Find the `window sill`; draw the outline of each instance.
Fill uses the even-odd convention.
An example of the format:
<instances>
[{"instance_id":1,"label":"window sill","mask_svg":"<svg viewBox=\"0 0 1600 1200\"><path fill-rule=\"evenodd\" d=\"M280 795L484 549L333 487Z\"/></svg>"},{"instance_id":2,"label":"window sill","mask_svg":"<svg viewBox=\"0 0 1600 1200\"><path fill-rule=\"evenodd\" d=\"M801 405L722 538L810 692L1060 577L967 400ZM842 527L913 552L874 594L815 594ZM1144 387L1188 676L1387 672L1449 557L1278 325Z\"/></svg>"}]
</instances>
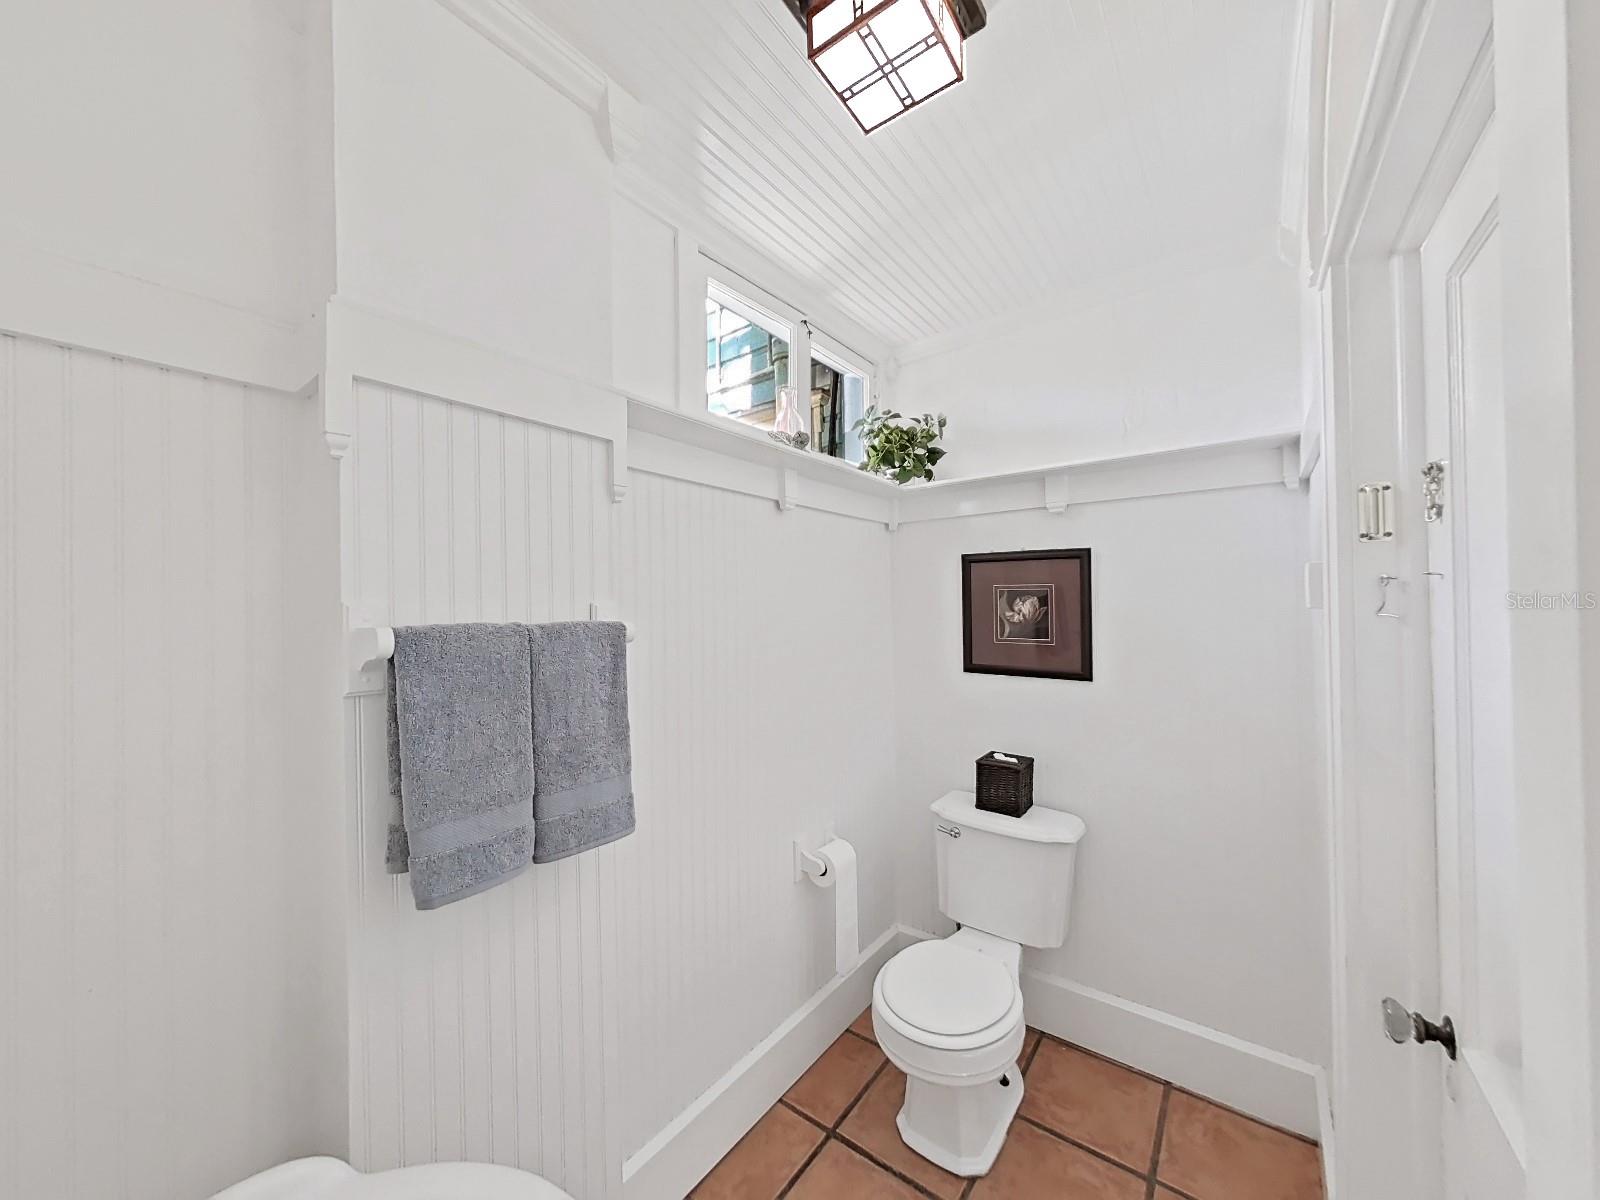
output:
<instances>
[{"instance_id":1,"label":"window sill","mask_svg":"<svg viewBox=\"0 0 1600 1200\"><path fill-rule=\"evenodd\" d=\"M628 429L696 447L752 464L795 473L798 477L855 493L892 500L902 489L891 481L867 473L845 461L811 451L797 449L775 442L766 431L729 417L691 414L660 407L640 400L628 400Z\"/></svg>"}]
</instances>

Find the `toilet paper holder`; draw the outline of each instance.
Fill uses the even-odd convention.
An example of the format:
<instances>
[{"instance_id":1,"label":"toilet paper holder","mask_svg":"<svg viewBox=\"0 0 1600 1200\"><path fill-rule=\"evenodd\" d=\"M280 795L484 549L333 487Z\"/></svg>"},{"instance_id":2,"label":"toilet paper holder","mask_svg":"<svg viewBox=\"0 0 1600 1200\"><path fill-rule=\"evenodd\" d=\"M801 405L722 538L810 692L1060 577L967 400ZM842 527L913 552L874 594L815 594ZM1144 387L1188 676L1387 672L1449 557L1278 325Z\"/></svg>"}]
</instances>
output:
<instances>
[{"instance_id":1,"label":"toilet paper holder","mask_svg":"<svg viewBox=\"0 0 1600 1200\"><path fill-rule=\"evenodd\" d=\"M810 881L820 887L831 887L834 881L829 872L829 863L819 855L803 848L797 842L796 847L797 863L800 870Z\"/></svg>"}]
</instances>

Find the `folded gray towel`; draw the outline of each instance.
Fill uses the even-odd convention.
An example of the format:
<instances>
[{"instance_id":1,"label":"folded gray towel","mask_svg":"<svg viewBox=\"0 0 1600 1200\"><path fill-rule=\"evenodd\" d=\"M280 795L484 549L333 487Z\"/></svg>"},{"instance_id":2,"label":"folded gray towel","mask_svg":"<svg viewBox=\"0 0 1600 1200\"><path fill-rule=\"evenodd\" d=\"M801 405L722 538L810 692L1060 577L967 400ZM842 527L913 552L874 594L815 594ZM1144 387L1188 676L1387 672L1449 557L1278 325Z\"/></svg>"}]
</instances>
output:
<instances>
[{"instance_id":1,"label":"folded gray towel","mask_svg":"<svg viewBox=\"0 0 1600 1200\"><path fill-rule=\"evenodd\" d=\"M464 624L397 628L389 678L389 736L391 785L401 819L390 829L387 859L390 872L408 871L417 908L432 909L475 894L510 878L532 865L535 840L530 641L524 626Z\"/></svg>"},{"instance_id":2,"label":"folded gray towel","mask_svg":"<svg viewBox=\"0 0 1600 1200\"><path fill-rule=\"evenodd\" d=\"M635 828L627 688L627 653L625 628L621 623L588 621L529 626L527 632L533 660L534 804L537 832L534 847L534 862L550 862L620 839Z\"/></svg>"}]
</instances>

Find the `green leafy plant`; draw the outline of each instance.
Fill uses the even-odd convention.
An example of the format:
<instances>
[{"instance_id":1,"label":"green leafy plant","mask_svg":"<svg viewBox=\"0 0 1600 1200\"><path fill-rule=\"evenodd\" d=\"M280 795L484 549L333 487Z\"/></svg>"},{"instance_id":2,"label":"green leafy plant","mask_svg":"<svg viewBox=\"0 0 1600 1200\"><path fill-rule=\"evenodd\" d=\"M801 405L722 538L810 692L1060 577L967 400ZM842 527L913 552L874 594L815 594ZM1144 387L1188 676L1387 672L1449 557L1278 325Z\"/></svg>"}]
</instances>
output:
<instances>
[{"instance_id":1,"label":"green leafy plant","mask_svg":"<svg viewBox=\"0 0 1600 1200\"><path fill-rule=\"evenodd\" d=\"M909 419L894 411L881 412L875 407L869 407L853 428L862 438L866 456L860 469L891 479L902 485L917 479L933 481L934 467L945 455L946 451L936 444L943 434L947 424L946 416L929 414Z\"/></svg>"}]
</instances>

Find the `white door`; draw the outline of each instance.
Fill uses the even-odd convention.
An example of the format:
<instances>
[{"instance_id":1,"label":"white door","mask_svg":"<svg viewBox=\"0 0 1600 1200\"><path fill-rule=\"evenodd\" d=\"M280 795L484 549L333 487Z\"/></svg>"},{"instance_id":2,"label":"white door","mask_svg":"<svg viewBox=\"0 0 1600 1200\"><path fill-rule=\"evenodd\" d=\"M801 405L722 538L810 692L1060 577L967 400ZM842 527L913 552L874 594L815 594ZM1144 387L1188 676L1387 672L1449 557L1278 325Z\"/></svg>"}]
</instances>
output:
<instances>
[{"instance_id":1,"label":"white door","mask_svg":"<svg viewBox=\"0 0 1600 1200\"><path fill-rule=\"evenodd\" d=\"M1496 160L1491 128L1464 168L1422 248L1421 271L1426 397L1426 458L1438 468L1438 503L1427 528L1433 687L1442 1013L1421 1014L1437 1023L1450 1016L1459 1052L1452 1062L1441 1047L1412 1047L1402 1052L1437 1054L1443 1074L1443 1176L1447 1200L1516 1200L1524 1192L1516 824L1511 763L1510 639L1511 597L1507 562L1507 481L1502 353L1502 303Z\"/></svg>"}]
</instances>

